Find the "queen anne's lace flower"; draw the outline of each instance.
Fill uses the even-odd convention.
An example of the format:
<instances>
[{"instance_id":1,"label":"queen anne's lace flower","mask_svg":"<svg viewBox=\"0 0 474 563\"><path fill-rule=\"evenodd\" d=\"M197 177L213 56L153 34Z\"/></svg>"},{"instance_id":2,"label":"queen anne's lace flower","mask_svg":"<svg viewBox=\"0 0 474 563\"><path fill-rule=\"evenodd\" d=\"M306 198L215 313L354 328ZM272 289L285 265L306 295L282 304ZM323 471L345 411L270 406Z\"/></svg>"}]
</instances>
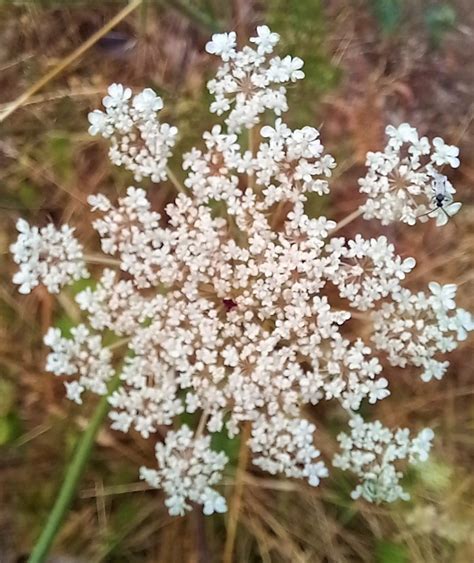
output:
<instances>
[{"instance_id":1,"label":"queen anne's lace flower","mask_svg":"<svg viewBox=\"0 0 474 563\"><path fill-rule=\"evenodd\" d=\"M168 431L164 443L156 444L156 458L160 469L154 470L142 467L139 475L153 487L162 488L167 496L165 503L171 515L183 515L186 511L191 509L189 502L194 502L203 506L203 512L207 515L217 512L221 513L227 510L225 498L220 495L211 487L220 481L222 471L228 461L226 454L213 451L210 447L210 436L194 437L193 432L185 424L177 431Z\"/></svg>"},{"instance_id":2,"label":"queen anne's lace flower","mask_svg":"<svg viewBox=\"0 0 474 563\"><path fill-rule=\"evenodd\" d=\"M278 34L270 32L268 26L259 26L257 30L257 36L250 39L257 47L256 51L247 45L240 51L236 51L236 36L234 32L213 35L212 40L206 46L207 52L220 56L224 64L218 70L215 78L208 82L209 92L216 97L210 108L211 112L221 115L230 110L226 123L230 132L238 132L245 128L250 128L258 122L258 116L268 109L279 115L287 110L286 89L283 84L305 78L302 69L303 61L297 57L268 57L279 40Z\"/></svg>"},{"instance_id":3,"label":"queen anne's lace flower","mask_svg":"<svg viewBox=\"0 0 474 563\"><path fill-rule=\"evenodd\" d=\"M194 503L202 504L205 514L225 511L225 500L214 490L228 458L210 449L211 434L220 432L234 438L247 425L254 464L271 473L304 479L315 487L328 471L315 443L316 426L306 419L305 406L330 401L344 410L352 422L354 436L340 438L344 451L334 462L359 474L365 480L355 494L371 500L404 498L394 460L424 458L432 436L428 430L410 441L404 430L393 434L378 423L365 423L353 413L365 402L373 404L390 396L389 381L383 374L383 365L421 367L423 380L442 377L448 364L437 356L451 350L474 328L471 315L455 305L456 285L429 284L430 294L412 292L403 286L416 261L410 257L400 257L386 237L346 239L332 236L337 224L323 216L310 218L305 210L307 193L326 194L335 159L325 153L316 128L291 129L280 119L261 128L261 139L252 131L253 146L242 150L238 132L253 125L266 108L281 114L286 108L285 82L303 78L300 59L269 57L279 37L261 25L251 47L236 51L236 33L216 34L206 48L225 62L209 85L216 98L211 111L228 112L227 129L217 125L203 135L204 146L184 154L185 188L160 214L154 211L144 189L131 187L114 202L102 194L88 197L98 216L93 224L99 236L105 266L96 283L81 291L75 298L91 330L82 324L72 330L72 339L64 338L58 329L51 329L44 340L52 349L47 362L48 371L68 376L68 396L79 403L85 389L104 395L116 365L122 386L110 395L112 427L125 432L133 429L145 437L164 433L185 413L202 416L196 435L186 426L167 431L164 443L157 444L158 470L142 468L141 475L150 485L164 489L171 514L183 514ZM432 146L406 123L397 128L388 127L389 145L385 152L368 154L369 173L360 185L369 195L364 215L413 221L431 196L430 181L440 182L437 166L458 164L456 150L435 139ZM112 84L104 101L105 111L90 114L91 133L112 138L111 158L115 164L124 164L139 178L163 179L176 130L156 120L163 101L149 88L134 96L129 88ZM42 281L52 292L86 273L81 248L72 236L72 227L35 229L20 221L20 236L11 249L20 268L14 279L24 293ZM112 346L103 348L101 336L91 331L103 332Z\"/></svg>"},{"instance_id":4,"label":"queen anne's lace flower","mask_svg":"<svg viewBox=\"0 0 474 563\"><path fill-rule=\"evenodd\" d=\"M364 240L360 235L356 235L355 240L349 240L346 245L343 238L332 238L329 245L332 255L340 259L339 268L335 270L331 281L338 287L341 297L348 299L354 307L363 311L374 307L375 303L400 289L400 283L415 266L415 260L410 257L403 260L394 254L394 246L388 243L386 237L382 236L377 239Z\"/></svg>"},{"instance_id":5,"label":"queen anne's lace flower","mask_svg":"<svg viewBox=\"0 0 474 563\"><path fill-rule=\"evenodd\" d=\"M204 134L206 152L195 149L184 155L183 169L189 170L185 183L200 203L207 203L212 200L226 201L229 213L236 214L245 206L251 206L263 211L267 210L276 203L284 201L293 203L306 201L305 193L312 192L322 195L330 192L326 178L331 177L331 172L335 165L333 157L324 153L324 148L319 139L319 132L310 126L293 132L278 118L274 127L264 126L261 132L263 137L268 138L268 142L261 142L254 159L249 151L241 154L236 134L223 134L220 126L214 126L212 131ZM263 198L256 201L254 192L246 191L245 196L239 185L239 176L242 172L255 177L256 184L262 187Z\"/></svg>"},{"instance_id":6,"label":"queen anne's lace flower","mask_svg":"<svg viewBox=\"0 0 474 563\"><path fill-rule=\"evenodd\" d=\"M133 335L137 329L155 315L157 310L161 307L164 300L163 296L157 295L152 299L150 299L138 291L132 280L121 279L115 270L105 269L99 282L94 288L88 287L76 296L76 301L81 309L88 313L88 320L94 330L102 330L109 329L118 335Z\"/></svg>"},{"instance_id":7,"label":"queen anne's lace flower","mask_svg":"<svg viewBox=\"0 0 474 563\"><path fill-rule=\"evenodd\" d=\"M242 192L239 188L239 173L250 172L253 164L252 156L249 151L241 155L240 146L237 142L237 135L222 133L222 127L216 124L210 132L206 132L203 136L207 150L204 152L195 148L190 152L184 155L183 168L189 172L184 182L185 186L191 189L197 202L202 203L208 203L212 200L230 202L242 197Z\"/></svg>"},{"instance_id":8,"label":"queen anne's lace flower","mask_svg":"<svg viewBox=\"0 0 474 563\"><path fill-rule=\"evenodd\" d=\"M385 129L389 140L384 152L368 152L366 164L368 168L367 175L359 181L361 193L367 194L368 199L361 207L365 219L378 218L384 226L398 220L413 226L418 221L425 222L430 217L436 218L436 224L440 226L445 225L449 218L459 211L461 204L453 201L454 188L440 169L447 165L455 168L459 166L459 149L454 146L446 145L440 137L433 139L432 146L427 137L419 137L417 130L405 122L397 128L389 126Z\"/></svg>"},{"instance_id":9,"label":"queen anne's lace flower","mask_svg":"<svg viewBox=\"0 0 474 563\"><path fill-rule=\"evenodd\" d=\"M258 54L262 55L270 53L274 50L273 49L279 41L279 35L276 33L271 31L266 25L262 25L257 27L257 36L250 38L251 42L257 45L257 50Z\"/></svg>"},{"instance_id":10,"label":"queen anne's lace flower","mask_svg":"<svg viewBox=\"0 0 474 563\"><path fill-rule=\"evenodd\" d=\"M345 470L351 470L361 479L362 483L356 486L351 496L356 499L361 497L370 502L392 502L398 499L407 500L411 497L399 484L402 474L396 467L395 462L407 459L410 464L416 464L427 460L434 434L432 430L428 428L423 429L415 438L410 439L409 429L399 429L394 432L382 425L380 421L370 422L364 422L361 416L357 415L348 422L352 429L350 435L342 433L337 437L342 451L334 456L333 465Z\"/></svg>"},{"instance_id":11,"label":"queen anne's lace flower","mask_svg":"<svg viewBox=\"0 0 474 563\"><path fill-rule=\"evenodd\" d=\"M44 338L44 343L52 349L47 358L46 370L60 376L77 376L74 380L65 382L68 398L78 403L82 403L81 394L87 389L99 395L105 395L107 391L107 383L111 378L115 371L111 365L112 355L111 351L103 347L100 335L93 335L85 325L79 325L71 329L72 339L62 337L59 328L50 328Z\"/></svg>"},{"instance_id":12,"label":"queen anne's lace flower","mask_svg":"<svg viewBox=\"0 0 474 563\"><path fill-rule=\"evenodd\" d=\"M89 202L95 210L101 211L104 215L102 219L96 220L93 225L100 235L102 249L105 253L120 256L121 268L133 276L137 286L143 288L154 284L157 278L157 269L163 255L167 255L167 242L163 237L164 231L159 229L160 214L150 210L150 205L144 190L128 187L127 196L121 199L119 208L114 208L105 196L89 196Z\"/></svg>"},{"instance_id":13,"label":"queen anne's lace flower","mask_svg":"<svg viewBox=\"0 0 474 563\"><path fill-rule=\"evenodd\" d=\"M19 292L27 294L40 283L44 284L51 293L58 293L62 287L74 281L88 276L83 255L83 248L73 235L74 229L65 224L58 230L52 223L40 229L35 226L31 227L25 220L19 219L17 223L17 229L20 233L17 240L10 248L14 260L20 267L19 271L13 276L13 282L20 285Z\"/></svg>"},{"instance_id":14,"label":"queen anne's lace flower","mask_svg":"<svg viewBox=\"0 0 474 563\"><path fill-rule=\"evenodd\" d=\"M309 192L314 192L320 195L329 193L328 183L324 178L331 177L331 171L335 166L335 162L332 156L323 153L324 148L319 139L319 133L315 128L309 127L293 131L284 124L281 119L277 119L274 127L266 126L262 128L261 135L269 141L260 144L256 157L255 169L256 183L262 186L265 197L263 204L265 208L269 208L272 204L283 200L292 201L305 201L304 193Z\"/></svg>"},{"instance_id":15,"label":"queen anne's lace flower","mask_svg":"<svg viewBox=\"0 0 474 563\"><path fill-rule=\"evenodd\" d=\"M228 33L222 33L214 34L211 40L206 45L206 50L210 53L221 57L223 61L228 61L231 57L235 55L236 41L236 32L230 32Z\"/></svg>"},{"instance_id":16,"label":"queen anne's lace flower","mask_svg":"<svg viewBox=\"0 0 474 563\"><path fill-rule=\"evenodd\" d=\"M310 485L317 486L321 477L327 477L328 472L323 462L315 461L321 453L313 447L313 441L314 425L303 419L290 419L278 414L270 418L260 417L253 425L251 438L248 445L255 455L253 463L272 474L284 474L289 477L307 479Z\"/></svg>"},{"instance_id":17,"label":"queen anne's lace flower","mask_svg":"<svg viewBox=\"0 0 474 563\"><path fill-rule=\"evenodd\" d=\"M408 365L422 368L421 379L429 382L432 378L441 379L449 366L449 362L435 359L436 355L451 351L457 347L456 339L461 341L465 336L465 329L472 330L472 316L462 309L456 310L453 298L456 292L456 287L453 283L443 287L433 281L429 285L432 295L430 296L422 292L413 294L406 288L392 295L392 302L383 303L380 309L372 313L374 328L373 341L377 349L388 353L388 360L392 365L404 367Z\"/></svg>"},{"instance_id":18,"label":"queen anne's lace flower","mask_svg":"<svg viewBox=\"0 0 474 563\"><path fill-rule=\"evenodd\" d=\"M112 162L118 166L123 166L134 174L134 178L139 181L143 178L149 178L154 182L160 182L167 178L167 162L176 141L177 128L158 121L157 114L163 106L162 100L152 89L148 88L132 98L131 88L125 88L120 84L112 84L108 90L108 94L103 100L105 111L95 110L89 114L88 118L91 125L88 132L92 135L100 135L111 140L109 155Z\"/></svg>"},{"instance_id":19,"label":"queen anne's lace flower","mask_svg":"<svg viewBox=\"0 0 474 563\"><path fill-rule=\"evenodd\" d=\"M178 396L178 383L174 373L170 371L166 372L166 365L157 357L138 356L126 359L120 378L124 381L123 387L113 393L109 399L113 409L110 416L113 421L112 427L126 433L132 425L143 437L147 438L158 430L159 426L166 425L171 425L174 417L184 412L184 403Z\"/></svg>"}]
</instances>

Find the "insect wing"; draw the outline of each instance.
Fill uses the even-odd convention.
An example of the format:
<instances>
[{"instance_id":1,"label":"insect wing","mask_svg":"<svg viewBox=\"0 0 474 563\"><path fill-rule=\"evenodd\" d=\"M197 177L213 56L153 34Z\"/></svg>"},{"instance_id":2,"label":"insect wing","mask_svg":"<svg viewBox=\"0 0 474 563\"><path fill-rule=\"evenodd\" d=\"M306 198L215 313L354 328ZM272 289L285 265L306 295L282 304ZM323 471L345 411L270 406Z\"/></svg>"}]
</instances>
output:
<instances>
[{"instance_id":1,"label":"insect wing","mask_svg":"<svg viewBox=\"0 0 474 563\"><path fill-rule=\"evenodd\" d=\"M454 216L460 209L462 205L460 202L454 202L445 207L442 207L437 210L438 212L436 218L436 224L438 227L446 225L450 217Z\"/></svg>"},{"instance_id":2,"label":"insect wing","mask_svg":"<svg viewBox=\"0 0 474 563\"><path fill-rule=\"evenodd\" d=\"M454 202L444 208L445 212L451 217L458 213L462 206L463 205L459 202Z\"/></svg>"},{"instance_id":3,"label":"insect wing","mask_svg":"<svg viewBox=\"0 0 474 563\"><path fill-rule=\"evenodd\" d=\"M436 226L439 227L446 225L448 221L449 217L444 208L440 208L437 210L436 221Z\"/></svg>"}]
</instances>

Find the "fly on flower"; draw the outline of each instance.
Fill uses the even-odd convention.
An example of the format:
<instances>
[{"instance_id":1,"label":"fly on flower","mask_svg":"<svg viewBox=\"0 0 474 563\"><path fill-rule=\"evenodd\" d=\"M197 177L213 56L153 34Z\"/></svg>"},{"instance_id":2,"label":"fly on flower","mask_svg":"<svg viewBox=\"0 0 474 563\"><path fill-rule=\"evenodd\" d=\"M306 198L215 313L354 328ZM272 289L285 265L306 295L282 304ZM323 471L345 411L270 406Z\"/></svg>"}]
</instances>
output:
<instances>
[{"instance_id":1,"label":"fly on flower","mask_svg":"<svg viewBox=\"0 0 474 563\"><path fill-rule=\"evenodd\" d=\"M433 207L429 212L419 216L436 216L436 226L444 226L452 216L454 216L460 209L462 205L460 202L454 202L453 197L454 189L448 180L447 177L441 174L435 174L433 180L431 187L434 194L431 201Z\"/></svg>"},{"instance_id":2,"label":"fly on flower","mask_svg":"<svg viewBox=\"0 0 474 563\"><path fill-rule=\"evenodd\" d=\"M360 191L368 196L366 201L361 207L364 219L378 218L384 226L396 221L415 226L417 219L426 222L430 217L435 218L438 226L446 225L448 219L459 210L460 205L453 203L454 188L440 171L445 165L456 169L459 165L459 149L453 145L447 145L441 138L437 137L431 141L426 137L420 137L416 129L407 123L402 123L399 127L387 126L386 131L388 141L384 151L369 152L366 161L368 168L367 175L359 180Z\"/></svg>"}]
</instances>

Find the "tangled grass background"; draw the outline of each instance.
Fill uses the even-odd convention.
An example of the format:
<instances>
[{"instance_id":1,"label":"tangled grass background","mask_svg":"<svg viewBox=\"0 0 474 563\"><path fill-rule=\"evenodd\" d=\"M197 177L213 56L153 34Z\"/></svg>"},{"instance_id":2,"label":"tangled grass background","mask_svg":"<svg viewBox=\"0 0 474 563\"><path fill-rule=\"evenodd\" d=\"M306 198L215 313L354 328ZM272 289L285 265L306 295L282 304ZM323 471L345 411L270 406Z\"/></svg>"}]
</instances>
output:
<instances>
[{"instance_id":1,"label":"tangled grass background","mask_svg":"<svg viewBox=\"0 0 474 563\"><path fill-rule=\"evenodd\" d=\"M0 294L0 562L21 561L27 557L49 511L67 463L95 405L91 402L81 409L64 400L62 383L43 373L46 352L41 340L50 323L65 329L77 323L76 312L66 300L57 305L42 288L19 301L10 280L14 267L7 253L19 215L36 224L72 222L77 226L78 238L86 244L94 240L86 198L100 188L115 198L118 186L127 185L127 173L109 166L105 144L85 134L86 113L102 98L110 82L123 82L139 89L152 85L165 99L166 120L180 125L180 144L176 156L194 144L210 123L205 85L215 63L203 50L211 32L233 29L246 38L263 21L282 35L282 49L305 59L306 81L289 95L291 125L322 124L325 142L339 163L331 196L314 202L315 210L343 218L360 203L356 179L363 174L366 151L382 148L385 123L409 121L430 136L440 135L461 147L462 166L452 178L464 210L440 232L433 224L414 230L390 226L383 231L418 260L417 277L458 283L458 301L464 308L474 310L472 271L474 148L474 69L468 64L474 41L474 16L468 0L444 3L436 12L430 2L271 0L264 2L237 0L230 2L134 2L138 6L86 50L88 40L122 10L126 3L112 2L98 8L92 3L19 2L0 5L0 120L1 285ZM451 368L444 380L425 386L408 373L394 390L390 401L378 403L376 415L388 425L409 426L412 420L434 427L437 437L431 460L421 472L409 474L410 503L382 506L350 501L351 482L335 471L322 488L312 489L303 483L272 479L254 470L245 473L241 494L235 561L252 561L469 561L472 548L473 488L472 348L466 343L450 356ZM104 426L71 510L49 560L130 562L218 561L226 541L225 519L202 519L198 511L180 519L171 518L156 493L137 482L136 467L153 463L153 443L134 435L116 434ZM172 185L150 192L155 209L160 209L175 197ZM331 451L332 422L318 423L319 437ZM21 100L14 109L11 103L43 78L42 88ZM235 468L240 462L237 442L227 452ZM366 236L380 234L379 224L363 227ZM359 231L356 222L347 227L349 237ZM50 80L45 80L58 65L62 71ZM80 57L67 59L78 48Z\"/></svg>"}]
</instances>

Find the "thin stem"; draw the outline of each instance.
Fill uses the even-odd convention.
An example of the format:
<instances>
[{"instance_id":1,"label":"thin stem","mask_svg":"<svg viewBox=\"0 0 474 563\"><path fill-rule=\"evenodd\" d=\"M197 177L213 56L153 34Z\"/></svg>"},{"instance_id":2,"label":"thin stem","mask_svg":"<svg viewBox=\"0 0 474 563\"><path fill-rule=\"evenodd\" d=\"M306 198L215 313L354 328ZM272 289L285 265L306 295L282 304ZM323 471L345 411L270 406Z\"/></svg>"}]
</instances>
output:
<instances>
[{"instance_id":1,"label":"thin stem","mask_svg":"<svg viewBox=\"0 0 474 563\"><path fill-rule=\"evenodd\" d=\"M128 484L112 486L103 488L100 494L103 498L104 497L115 495L128 494L136 492L141 492L150 490L154 489L151 486L144 482L139 482L137 483ZM96 488L92 489L86 489L81 491L80 498L86 499L89 498L94 498L97 496L97 492Z\"/></svg>"},{"instance_id":2,"label":"thin stem","mask_svg":"<svg viewBox=\"0 0 474 563\"><path fill-rule=\"evenodd\" d=\"M245 482L246 467L249 459L249 450L247 444L250 434L251 427L250 423L246 423L241 433L241 440L239 456L239 461L236 473L235 488L231 506L229 511L227 533L226 541L224 550L223 563L232 563L233 559L233 554L239 518L239 514L241 509L242 499Z\"/></svg>"},{"instance_id":3,"label":"thin stem","mask_svg":"<svg viewBox=\"0 0 474 563\"><path fill-rule=\"evenodd\" d=\"M188 193L184 186L181 183L177 178L171 169L167 166L166 169L169 179L174 186L178 192L188 195Z\"/></svg>"},{"instance_id":4,"label":"thin stem","mask_svg":"<svg viewBox=\"0 0 474 563\"><path fill-rule=\"evenodd\" d=\"M74 300L67 292L62 292L57 295L57 299L62 308L69 318L75 323L79 323L81 318L81 311L77 304Z\"/></svg>"},{"instance_id":5,"label":"thin stem","mask_svg":"<svg viewBox=\"0 0 474 563\"><path fill-rule=\"evenodd\" d=\"M108 395L101 398L90 421L88 426L80 439L70 464L66 472L64 480L58 495L39 538L29 558L27 563L43 563L46 559L52 544L60 528L62 522L69 508L75 492L88 460L98 432L109 410ZM118 388L120 384L119 373L110 381L109 394Z\"/></svg>"},{"instance_id":6,"label":"thin stem","mask_svg":"<svg viewBox=\"0 0 474 563\"><path fill-rule=\"evenodd\" d=\"M336 224L335 228L330 231L329 234L331 235L338 231L350 223L357 218L362 215L363 211L359 208L353 212Z\"/></svg>"},{"instance_id":7,"label":"thin stem","mask_svg":"<svg viewBox=\"0 0 474 563\"><path fill-rule=\"evenodd\" d=\"M85 254L84 259L87 263L96 264L108 265L113 266L120 267L121 263L119 260L113 258L109 258L105 256L96 254Z\"/></svg>"},{"instance_id":8,"label":"thin stem","mask_svg":"<svg viewBox=\"0 0 474 563\"><path fill-rule=\"evenodd\" d=\"M199 421L195 434L195 439L196 439L200 438L204 431L205 427L206 424L209 417L209 412L206 410L204 410Z\"/></svg>"},{"instance_id":9,"label":"thin stem","mask_svg":"<svg viewBox=\"0 0 474 563\"><path fill-rule=\"evenodd\" d=\"M280 221L284 217L281 217L282 213L285 208L285 205L289 202L286 200L280 200L276 207L273 215L270 222L270 226L274 229L277 227Z\"/></svg>"},{"instance_id":10,"label":"thin stem","mask_svg":"<svg viewBox=\"0 0 474 563\"><path fill-rule=\"evenodd\" d=\"M38 104L46 103L57 100L61 100L65 98L86 97L94 96L105 93L105 87L100 88L79 88L74 90L70 89L60 89L54 92L48 94L35 96L26 101L22 105L22 107ZM10 107L11 103L9 102L0 104L0 113Z\"/></svg>"},{"instance_id":11,"label":"thin stem","mask_svg":"<svg viewBox=\"0 0 474 563\"><path fill-rule=\"evenodd\" d=\"M131 337L125 337L113 343L108 346L107 345L107 349L112 351L117 349L127 344L131 341Z\"/></svg>"},{"instance_id":12,"label":"thin stem","mask_svg":"<svg viewBox=\"0 0 474 563\"><path fill-rule=\"evenodd\" d=\"M248 129L248 148L253 158L256 154L257 145L256 140L257 142L256 136L257 132L253 126L252 128ZM255 186L255 174L248 174L248 181L249 187L254 188Z\"/></svg>"}]
</instances>

